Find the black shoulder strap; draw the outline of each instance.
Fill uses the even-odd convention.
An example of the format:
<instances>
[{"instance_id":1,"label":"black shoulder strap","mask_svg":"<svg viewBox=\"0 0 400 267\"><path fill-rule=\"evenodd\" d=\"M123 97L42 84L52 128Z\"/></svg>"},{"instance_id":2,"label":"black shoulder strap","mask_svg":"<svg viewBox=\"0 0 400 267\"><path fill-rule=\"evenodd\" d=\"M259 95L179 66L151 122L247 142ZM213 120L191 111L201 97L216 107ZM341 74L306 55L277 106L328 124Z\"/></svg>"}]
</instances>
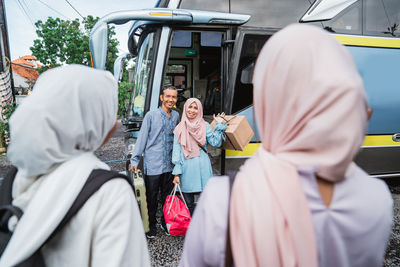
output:
<instances>
[{"instance_id":1,"label":"black shoulder strap","mask_svg":"<svg viewBox=\"0 0 400 267\"><path fill-rule=\"evenodd\" d=\"M17 172L17 168L13 166L11 170L6 175L1 183L0 190L0 206L7 205L11 204L12 200L12 188L13 182Z\"/></svg>"},{"instance_id":2,"label":"black shoulder strap","mask_svg":"<svg viewBox=\"0 0 400 267\"><path fill-rule=\"evenodd\" d=\"M200 148L201 149L207 154L208 154L207 150L202 146L198 143L198 145Z\"/></svg>"},{"instance_id":3,"label":"black shoulder strap","mask_svg":"<svg viewBox=\"0 0 400 267\"><path fill-rule=\"evenodd\" d=\"M234 262L231 248L230 229L229 217L230 213L230 201L232 188L237 172L230 172L228 173L229 179L229 185L228 204L228 210L227 227L226 238L225 257L225 267L232 267L234 264Z\"/></svg>"},{"instance_id":4,"label":"black shoulder strap","mask_svg":"<svg viewBox=\"0 0 400 267\"><path fill-rule=\"evenodd\" d=\"M58 233L69 221L79 210L92 195L105 183L110 180L114 178L122 178L126 180L132 188L134 193L134 186L131 180L126 176L115 171L111 171L100 169L95 169L89 176L84 186L63 219L58 226L46 241L44 244L46 243Z\"/></svg>"},{"instance_id":5,"label":"black shoulder strap","mask_svg":"<svg viewBox=\"0 0 400 267\"><path fill-rule=\"evenodd\" d=\"M201 149L207 154L208 154L207 150L195 139L194 139L200 148ZM190 132L189 133L191 136Z\"/></svg>"}]
</instances>

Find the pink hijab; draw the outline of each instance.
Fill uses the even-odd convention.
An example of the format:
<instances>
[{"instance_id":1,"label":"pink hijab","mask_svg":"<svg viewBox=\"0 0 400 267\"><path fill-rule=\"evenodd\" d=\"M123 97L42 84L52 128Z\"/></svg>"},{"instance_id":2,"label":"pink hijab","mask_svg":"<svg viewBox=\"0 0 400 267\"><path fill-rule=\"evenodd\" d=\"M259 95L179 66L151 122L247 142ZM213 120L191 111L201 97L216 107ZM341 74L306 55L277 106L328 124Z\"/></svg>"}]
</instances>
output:
<instances>
[{"instance_id":1,"label":"pink hijab","mask_svg":"<svg viewBox=\"0 0 400 267\"><path fill-rule=\"evenodd\" d=\"M200 149L199 144L204 147L206 140L206 123L203 118L203 111L201 102L196 98L189 98L184 105L184 109L182 115L181 122L175 127L174 133L177 137L178 141L181 145L184 153L185 158L192 158L200 156ZM197 117L191 120L187 118L186 112L188 108L194 101L197 105L198 111Z\"/></svg>"},{"instance_id":2,"label":"pink hijab","mask_svg":"<svg viewBox=\"0 0 400 267\"><path fill-rule=\"evenodd\" d=\"M302 189L296 167L301 166L310 166L316 168L318 175L331 182L338 182L344 179L346 171L362 143L366 129L367 115L366 111L367 105L362 82L352 58L344 46L340 45L330 34L314 26L295 24L289 26L272 36L262 50L257 60L253 78L254 90L254 107L258 127L262 141L262 145L257 153L243 165L238 174L232 190L230 214L230 232L235 266L305 266L310 267L318 265L317 252L311 216L306 198Z\"/></svg>"}]
</instances>

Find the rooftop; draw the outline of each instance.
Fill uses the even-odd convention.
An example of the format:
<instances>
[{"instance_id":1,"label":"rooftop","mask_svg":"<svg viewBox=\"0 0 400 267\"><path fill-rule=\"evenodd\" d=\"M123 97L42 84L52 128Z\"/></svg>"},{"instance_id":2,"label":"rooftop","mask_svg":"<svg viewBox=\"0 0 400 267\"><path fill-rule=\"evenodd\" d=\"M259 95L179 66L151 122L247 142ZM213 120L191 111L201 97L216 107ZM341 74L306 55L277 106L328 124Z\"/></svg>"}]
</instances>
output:
<instances>
[{"instance_id":1,"label":"rooftop","mask_svg":"<svg viewBox=\"0 0 400 267\"><path fill-rule=\"evenodd\" d=\"M22 77L28 81L30 80L34 80L36 81L39 75L38 71L35 69L41 67L41 65L37 63L37 61L36 57L27 55L12 61L12 71Z\"/></svg>"}]
</instances>

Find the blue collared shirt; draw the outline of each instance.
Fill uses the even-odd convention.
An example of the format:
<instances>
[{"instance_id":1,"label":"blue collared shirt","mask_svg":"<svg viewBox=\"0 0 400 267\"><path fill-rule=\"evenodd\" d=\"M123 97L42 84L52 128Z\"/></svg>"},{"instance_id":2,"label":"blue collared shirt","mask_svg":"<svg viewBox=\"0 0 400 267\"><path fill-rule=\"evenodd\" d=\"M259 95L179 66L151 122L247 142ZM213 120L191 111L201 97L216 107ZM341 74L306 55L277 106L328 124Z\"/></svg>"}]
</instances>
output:
<instances>
[{"instance_id":1,"label":"blue collared shirt","mask_svg":"<svg viewBox=\"0 0 400 267\"><path fill-rule=\"evenodd\" d=\"M173 131L178 123L179 121L179 113L173 110L171 112L169 118L165 111L160 106L158 109L150 111L145 115L131 159L131 166L137 166L143 153L144 159L144 173L148 175L157 175L168 172L171 172L173 168L172 160L173 136Z\"/></svg>"}]
</instances>

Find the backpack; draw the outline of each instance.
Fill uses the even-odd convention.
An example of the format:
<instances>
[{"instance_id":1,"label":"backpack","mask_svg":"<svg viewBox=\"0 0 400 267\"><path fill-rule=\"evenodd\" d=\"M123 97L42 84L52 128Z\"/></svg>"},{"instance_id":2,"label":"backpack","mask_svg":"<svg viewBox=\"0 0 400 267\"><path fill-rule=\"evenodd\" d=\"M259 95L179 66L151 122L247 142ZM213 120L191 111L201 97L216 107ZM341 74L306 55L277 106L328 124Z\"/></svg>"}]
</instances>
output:
<instances>
[{"instance_id":1,"label":"backpack","mask_svg":"<svg viewBox=\"0 0 400 267\"><path fill-rule=\"evenodd\" d=\"M126 176L117 172L100 169L96 169L92 171L82 189L61 222L45 242L28 258L14 267L44 267L45 265L43 257L40 251L42 247L58 233L79 210L92 195L106 182L114 178L123 178L130 184L134 193L134 186L131 180ZM8 230L8 221L10 217L15 216L19 219L22 217L23 213L21 209L11 204L12 202L12 186L17 170L14 166L11 171L7 175L0 186L0 258L3 253L13 233Z\"/></svg>"}]
</instances>

